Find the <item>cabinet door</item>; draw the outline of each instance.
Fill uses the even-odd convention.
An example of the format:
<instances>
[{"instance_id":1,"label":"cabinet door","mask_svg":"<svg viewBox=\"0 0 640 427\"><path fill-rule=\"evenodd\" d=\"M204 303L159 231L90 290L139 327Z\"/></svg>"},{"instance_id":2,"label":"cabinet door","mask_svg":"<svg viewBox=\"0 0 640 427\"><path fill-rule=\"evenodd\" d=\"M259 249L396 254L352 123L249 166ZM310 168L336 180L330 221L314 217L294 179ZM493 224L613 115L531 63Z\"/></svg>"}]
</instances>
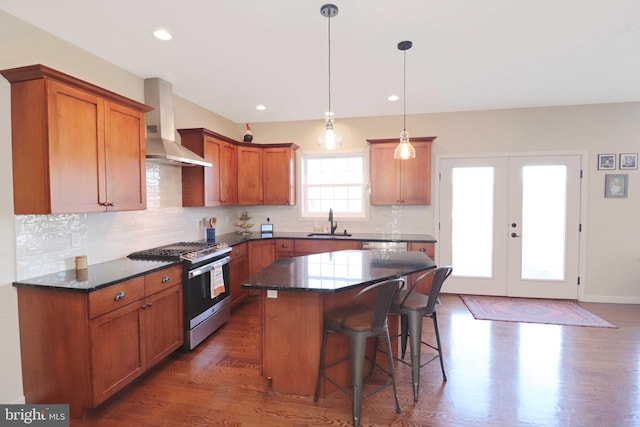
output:
<instances>
[{"instance_id":1,"label":"cabinet door","mask_svg":"<svg viewBox=\"0 0 640 427\"><path fill-rule=\"evenodd\" d=\"M204 149L205 159L213 163L211 168L204 167L204 206L219 206L221 201L220 194L220 177L221 165L220 161L221 151L221 143L212 137L205 136L204 141Z\"/></svg>"},{"instance_id":2,"label":"cabinet door","mask_svg":"<svg viewBox=\"0 0 640 427\"><path fill-rule=\"evenodd\" d=\"M294 185L295 177L295 151L285 147L280 148L263 148L263 184L264 204L277 205L295 205L295 199Z\"/></svg>"},{"instance_id":3,"label":"cabinet door","mask_svg":"<svg viewBox=\"0 0 640 427\"><path fill-rule=\"evenodd\" d=\"M248 289L242 288L241 283L249 277L249 261L246 255L241 257L233 259L230 263L230 277L229 277L231 297L231 307L232 309L244 300L248 294Z\"/></svg>"},{"instance_id":4,"label":"cabinet door","mask_svg":"<svg viewBox=\"0 0 640 427\"><path fill-rule=\"evenodd\" d=\"M143 313L140 307L142 302L138 301L94 319L90 323L92 372L93 376L92 395L93 404L97 405L129 383L144 372L146 368L146 360Z\"/></svg>"},{"instance_id":5,"label":"cabinet door","mask_svg":"<svg viewBox=\"0 0 640 427\"><path fill-rule=\"evenodd\" d=\"M182 168L182 198L183 206L188 207L207 207L220 205L220 142L212 136L207 135L200 129L179 129L182 145L212 163L212 167L195 166Z\"/></svg>"},{"instance_id":6,"label":"cabinet door","mask_svg":"<svg viewBox=\"0 0 640 427\"><path fill-rule=\"evenodd\" d=\"M105 142L107 205L107 211L141 210L146 208L146 167L145 163L146 153L144 113L125 106L107 101L105 105Z\"/></svg>"},{"instance_id":7,"label":"cabinet door","mask_svg":"<svg viewBox=\"0 0 640 427\"><path fill-rule=\"evenodd\" d=\"M275 254L274 239L266 239L264 240L259 240L248 242L249 272L249 276L251 276L272 263L275 259Z\"/></svg>"},{"instance_id":8,"label":"cabinet door","mask_svg":"<svg viewBox=\"0 0 640 427\"><path fill-rule=\"evenodd\" d=\"M262 150L257 147L238 146L237 150L238 168L238 205L255 205L263 203L263 177L262 172L263 168L262 159Z\"/></svg>"},{"instance_id":9,"label":"cabinet door","mask_svg":"<svg viewBox=\"0 0 640 427\"><path fill-rule=\"evenodd\" d=\"M396 160L392 157L397 144L395 143L379 144L371 145L370 158L370 174L371 190L370 203L373 205L393 205L400 204L400 173L399 164L400 160Z\"/></svg>"},{"instance_id":10,"label":"cabinet door","mask_svg":"<svg viewBox=\"0 0 640 427\"><path fill-rule=\"evenodd\" d=\"M147 361L147 368L149 368L162 360L178 348L182 346L184 340L183 297L182 283L147 297L144 305L146 349Z\"/></svg>"},{"instance_id":11,"label":"cabinet door","mask_svg":"<svg viewBox=\"0 0 640 427\"><path fill-rule=\"evenodd\" d=\"M408 247L408 251L419 251L424 253L432 259L434 259L435 247L433 243L409 242ZM417 290L418 291L426 295L428 295L431 289L432 282L432 278L427 278L418 285ZM408 280L410 285L423 274L426 272L421 272L410 275Z\"/></svg>"},{"instance_id":12,"label":"cabinet door","mask_svg":"<svg viewBox=\"0 0 640 427\"><path fill-rule=\"evenodd\" d=\"M108 201L105 177L104 100L98 96L54 82L47 82L47 106L49 175L48 180L49 187L37 191L49 191L51 213L89 212L104 211ZM30 153L21 153L26 157Z\"/></svg>"},{"instance_id":13,"label":"cabinet door","mask_svg":"<svg viewBox=\"0 0 640 427\"><path fill-rule=\"evenodd\" d=\"M235 145L229 143L223 142L220 148L220 201L221 205L231 206L237 204L237 158L237 149Z\"/></svg>"},{"instance_id":14,"label":"cabinet door","mask_svg":"<svg viewBox=\"0 0 640 427\"><path fill-rule=\"evenodd\" d=\"M416 158L411 160L396 160L400 165L400 198L402 205L430 205L431 187L431 142L412 142L416 152Z\"/></svg>"}]
</instances>

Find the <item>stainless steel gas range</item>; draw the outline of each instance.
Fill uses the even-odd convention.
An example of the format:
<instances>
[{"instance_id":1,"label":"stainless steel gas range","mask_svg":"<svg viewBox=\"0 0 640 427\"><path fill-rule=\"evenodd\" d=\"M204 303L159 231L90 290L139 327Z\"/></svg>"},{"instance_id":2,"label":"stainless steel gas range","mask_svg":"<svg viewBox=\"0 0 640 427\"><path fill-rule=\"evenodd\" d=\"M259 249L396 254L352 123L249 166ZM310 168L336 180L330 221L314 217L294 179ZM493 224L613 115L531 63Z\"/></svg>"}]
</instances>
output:
<instances>
[{"instance_id":1,"label":"stainless steel gas range","mask_svg":"<svg viewBox=\"0 0 640 427\"><path fill-rule=\"evenodd\" d=\"M185 339L183 350L188 351L194 348L230 319L229 256L226 255L232 250L229 246L223 243L216 243L205 241L196 242L181 242L131 253L128 257L132 259L161 260L181 260L183 264Z\"/></svg>"}]
</instances>

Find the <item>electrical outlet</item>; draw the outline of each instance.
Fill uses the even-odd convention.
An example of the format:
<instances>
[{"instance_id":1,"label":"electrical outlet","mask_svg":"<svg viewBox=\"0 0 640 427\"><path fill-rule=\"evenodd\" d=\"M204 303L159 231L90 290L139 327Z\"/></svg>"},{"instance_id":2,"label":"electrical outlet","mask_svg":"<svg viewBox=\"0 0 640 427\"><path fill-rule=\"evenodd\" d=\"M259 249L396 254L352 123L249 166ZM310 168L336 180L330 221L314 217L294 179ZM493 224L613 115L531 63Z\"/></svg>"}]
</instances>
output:
<instances>
[{"instance_id":1,"label":"electrical outlet","mask_svg":"<svg viewBox=\"0 0 640 427\"><path fill-rule=\"evenodd\" d=\"M278 291L276 290L267 290L267 298L278 298Z\"/></svg>"},{"instance_id":2,"label":"electrical outlet","mask_svg":"<svg viewBox=\"0 0 640 427\"><path fill-rule=\"evenodd\" d=\"M81 243L81 236L80 232L72 232L70 233L71 237L71 247L80 247Z\"/></svg>"}]
</instances>

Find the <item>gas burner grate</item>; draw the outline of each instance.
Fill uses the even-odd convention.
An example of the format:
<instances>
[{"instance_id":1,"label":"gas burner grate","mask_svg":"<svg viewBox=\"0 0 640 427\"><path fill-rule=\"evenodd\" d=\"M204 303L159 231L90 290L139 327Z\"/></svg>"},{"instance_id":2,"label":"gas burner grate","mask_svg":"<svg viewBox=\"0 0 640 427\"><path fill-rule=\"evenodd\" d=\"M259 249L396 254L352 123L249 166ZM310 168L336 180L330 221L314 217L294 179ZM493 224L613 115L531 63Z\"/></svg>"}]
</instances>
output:
<instances>
[{"instance_id":1,"label":"gas burner grate","mask_svg":"<svg viewBox=\"0 0 640 427\"><path fill-rule=\"evenodd\" d=\"M183 256L190 255L187 259L191 262L196 262L203 256L210 258L213 254L214 256L219 249L221 253L229 252L227 244L216 244L215 242L201 241L193 242L179 242L154 248L133 252L127 256L132 259L153 260L179 260L184 259Z\"/></svg>"}]
</instances>

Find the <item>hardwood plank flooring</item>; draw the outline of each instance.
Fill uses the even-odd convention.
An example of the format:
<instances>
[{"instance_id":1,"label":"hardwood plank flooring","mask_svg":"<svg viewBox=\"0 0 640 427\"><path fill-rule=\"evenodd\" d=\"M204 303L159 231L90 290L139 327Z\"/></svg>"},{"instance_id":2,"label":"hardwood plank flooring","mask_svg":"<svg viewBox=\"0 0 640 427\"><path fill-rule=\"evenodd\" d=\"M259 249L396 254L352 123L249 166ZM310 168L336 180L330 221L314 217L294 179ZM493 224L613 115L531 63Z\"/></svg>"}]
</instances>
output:
<instances>
[{"instance_id":1,"label":"hardwood plank flooring","mask_svg":"<svg viewBox=\"0 0 640 427\"><path fill-rule=\"evenodd\" d=\"M618 326L618 329L574 327L475 320L456 295L443 295L438 311L448 381L444 383L437 362L422 368L419 402L413 403L409 366L399 365L396 370L398 390L402 413L396 415L390 388L364 400L361 424L367 426L640 426L640 305L629 305L584 303L584 307ZM71 426L284 426L351 425L351 403L349 398L338 391L314 404L312 397L279 394L269 391L266 380L260 376L259 349L258 300L253 297L233 312L231 321L190 353L175 352L169 359L95 410L84 421L72 420ZM427 340L434 336L430 319L425 319L423 336Z\"/></svg>"}]
</instances>

